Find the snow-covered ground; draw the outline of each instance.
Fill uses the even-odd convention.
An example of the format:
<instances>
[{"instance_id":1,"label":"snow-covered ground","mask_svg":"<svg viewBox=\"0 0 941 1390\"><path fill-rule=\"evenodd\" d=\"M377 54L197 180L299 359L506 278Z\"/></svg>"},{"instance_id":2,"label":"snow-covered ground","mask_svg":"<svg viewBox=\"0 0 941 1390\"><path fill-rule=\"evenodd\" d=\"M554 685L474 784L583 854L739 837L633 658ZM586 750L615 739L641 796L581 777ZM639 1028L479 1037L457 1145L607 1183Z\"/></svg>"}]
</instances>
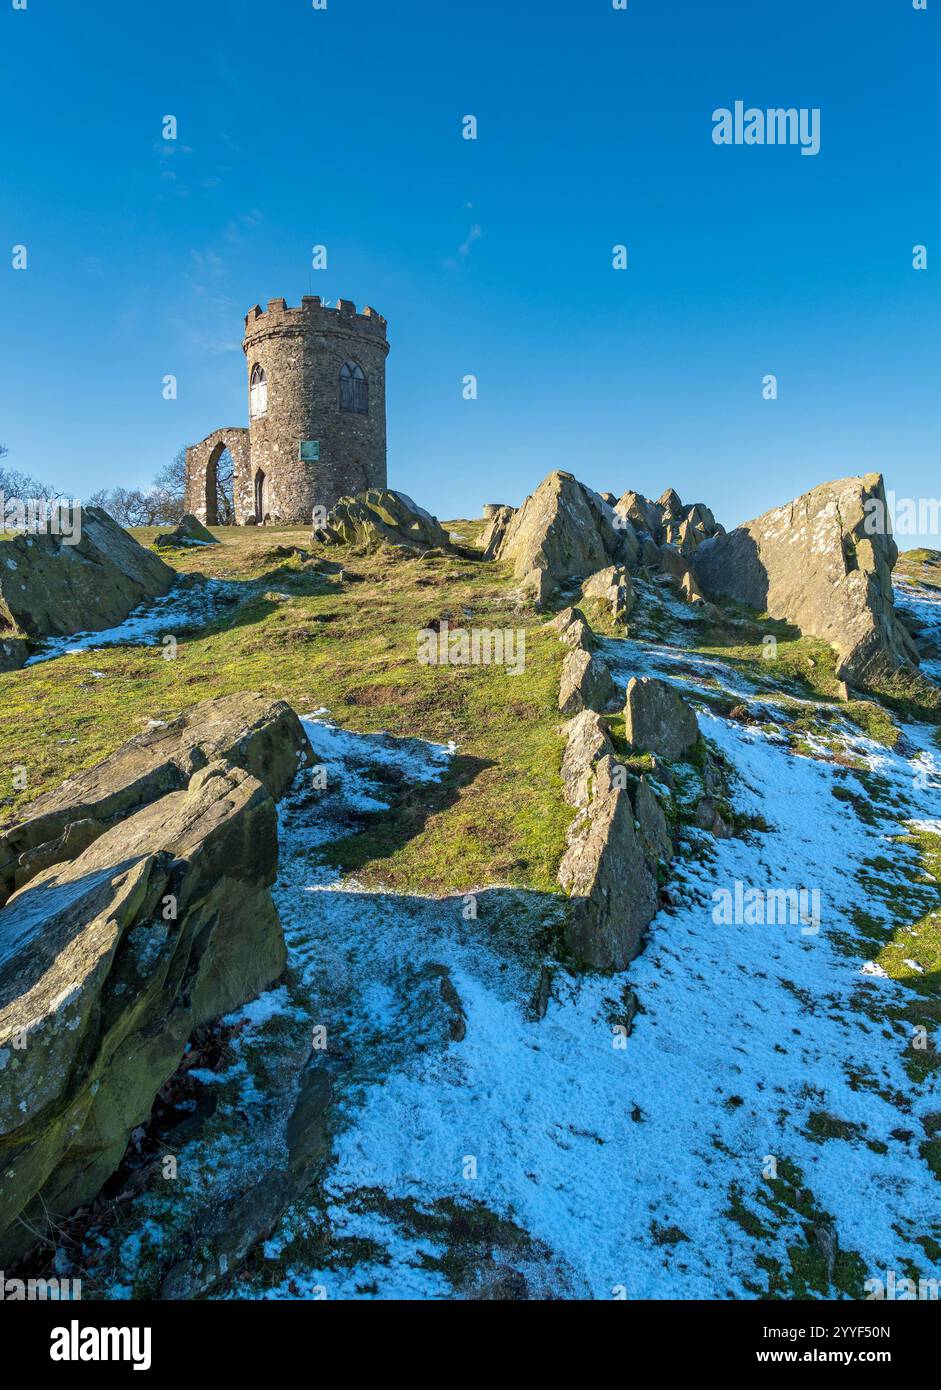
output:
<instances>
[{"instance_id":1,"label":"snow-covered ground","mask_svg":"<svg viewBox=\"0 0 941 1390\"><path fill-rule=\"evenodd\" d=\"M146 602L133 611L122 623L105 630L47 639L38 651L27 660L26 665L31 665L67 655L125 645L157 645L170 635L176 637L211 623L229 606L238 601L243 595L242 586L226 581L209 579L195 584L188 580L178 582L165 596Z\"/></svg>"},{"instance_id":2,"label":"snow-covered ground","mask_svg":"<svg viewBox=\"0 0 941 1390\"><path fill-rule=\"evenodd\" d=\"M927 585L922 585L907 579L899 579L893 585L895 606L899 611L911 613L923 626L923 635L941 650L941 590ZM941 657L934 656L922 659L922 669L932 680L941 681Z\"/></svg>"},{"instance_id":3,"label":"snow-covered ground","mask_svg":"<svg viewBox=\"0 0 941 1390\"><path fill-rule=\"evenodd\" d=\"M327 710L305 720L317 764L282 804L280 874L274 892L299 990L292 1003L282 986L250 1005L250 1028L234 1041L235 1066L193 1074L208 1087L244 1077L239 1106L247 1113L264 1101L239 1049L264 1047L266 1029L325 1027L331 1051L342 1056L333 1149L322 1183L289 1211L251 1268L225 1290L228 1297L430 1299L474 1295L482 1272L456 1267L451 1242L462 1211L493 1232L493 1271L509 1266L524 1277L530 1296L554 1298L750 1298L766 1291L768 1268L790 1271L789 1249L808 1249L817 1221L862 1263L858 1290L830 1288L828 1297L865 1296L862 1280L892 1270L938 1277L919 1238L940 1236L938 1186L921 1154L924 1115L941 1110L937 1083L911 1080L911 1027L898 1016L912 994L874 965L853 917L860 910L892 936L885 899L865 887L875 856L901 891L919 870L913 849L895 839L911 825L938 830L941 753L927 726L905 726L899 750L892 753L831 711L827 736L842 745L844 761L798 754L782 730L784 703L720 661L670 646L609 639L604 650L619 679L653 671L675 681L695 704L698 692L726 690L761 720L724 719L699 703L700 729L734 769L730 797L736 810L764 827L727 840L687 829L671 870L672 901L652 922L645 949L624 975L606 978L571 972L555 960L547 1010L539 1020L530 1005L544 960L534 927L558 910L554 899L496 887L471 897L426 898L370 891L324 864L323 847L358 830L362 815L386 807L390 778L426 785L441 777L456 749L384 735L358 735L332 727ZM725 924L715 894L737 887L815 892L819 913L789 925ZM768 1203L774 1172L798 1173L804 1204ZM456 990L467 1026L463 1039L451 1041L442 977ZM632 989L640 1008L626 1034L624 988ZM248 1161L235 1150L218 1155L221 1168ZM141 1242L121 1258L131 1277ZM918 969L918 938L906 950Z\"/></svg>"},{"instance_id":4,"label":"snow-covered ground","mask_svg":"<svg viewBox=\"0 0 941 1390\"><path fill-rule=\"evenodd\" d=\"M369 773L390 761L416 782L439 775L447 750L341 733L320 722L307 725L332 792L315 818L286 804L282 818L282 873L275 893L293 964L328 1026L349 1041L353 1067L343 1090L334 1156L325 1183L335 1259L311 1268L291 1262L291 1245L306 1223L295 1211L266 1249L285 1272L272 1287L252 1286L267 1297L445 1297L454 1293L440 1268L445 1251L413 1217L447 1203L480 1204L524 1230L547 1255L529 1274L531 1292L554 1297L750 1297L762 1282L754 1240L729 1213L734 1201L759 1213L770 1162L797 1164L816 1207L833 1218L841 1249L858 1252L871 1274L927 1263L917 1239L938 1221L938 1189L917 1149L924 1136L918 1116L938 1108L938 1095L917 1094L903 1065L908 1030L884 1022L883 1004L904 1002L904 989L846 950L854 907L885 916L857 881L866 861L887 850L906 868L905 850L890 841L908 820L937 814L941 758L922 730L908 730L908 755L892 754L846 724L845 748L884 780L899 805L873 826L833 795L834 778L868 793L845 768L790 752L773 726L734 723L702 711L701 730L736 768L735 808L764 818L771 830L721 842L694 831L673 868L677 903L654 920L645 950L623 978L607 979L556 972L546 1017L534 1022L528 1007L535 965L487 927L487 914L465 921L462 898L438 900L369 893L316 865L316 849L382 798ZM713 893L736 884L819 891L820 926L716 925ZM458 1043L437 1038L422 971L429 965L446 966L466 1014L466 1036ZM807 1241L799 1217L787 1215L763 1235L759 1251L789 1269L787 1247ZM670 651L641 650L626 641L606 644L626 671L670 670ZM625 983L635 991L642 1009L627 1040L610 1021ZM849 1138L815 1138L810 1117L824 1114L855 1128ZM715 679L719 663L686 654L682 659ZM358 1239L372 1254L351 1264L342 1250Z\"/></svg>"}]
</instances>

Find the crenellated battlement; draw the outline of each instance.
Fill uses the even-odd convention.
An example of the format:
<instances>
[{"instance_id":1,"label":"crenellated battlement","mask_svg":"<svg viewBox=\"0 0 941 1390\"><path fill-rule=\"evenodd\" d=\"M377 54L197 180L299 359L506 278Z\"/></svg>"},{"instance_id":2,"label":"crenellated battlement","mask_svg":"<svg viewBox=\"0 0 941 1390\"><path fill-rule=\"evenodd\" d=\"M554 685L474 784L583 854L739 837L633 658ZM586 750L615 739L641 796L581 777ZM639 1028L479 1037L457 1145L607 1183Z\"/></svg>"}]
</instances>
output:
<instances>
[{"instance_id":1,"label":"crenellated battlement","mask_svg":"<svg viewBox=\"0 0 941 1390\"><path fill-rule=\"evenodd\" d=\"M248 429L220 430L186 452L187 506L202 518L220 516L218 461L226 447L234 458L234 512L238 524L292 523L308 524L315 508L332 508L339 498L386 486L386 358L390 350L386 319L369 305L359 312L354 301L341 299L331 306L312 293L293 306L283 297L270 298L265 308L256 303L246 315L243 341L249 422Z\"/></svg>"},{"instance_id":2,"label":"crenellated battlement","mask_svg":"<svg viewBox=\"0 0 941 1390\"><path fill-rule=\"evenodd\" d=\"M257 334L284 331L305 334L312 331L361 333L370 337L385 340L387 331L387 320L370 306L365 306L362 313L357 312L356 306L352 301L339 299L334 307L325 305L319 295L303 296L300 307L289 307L283 296L269 300L266 310L256 303L245 316L245 342L249 341Z\"/></svg>"}]
</instances>

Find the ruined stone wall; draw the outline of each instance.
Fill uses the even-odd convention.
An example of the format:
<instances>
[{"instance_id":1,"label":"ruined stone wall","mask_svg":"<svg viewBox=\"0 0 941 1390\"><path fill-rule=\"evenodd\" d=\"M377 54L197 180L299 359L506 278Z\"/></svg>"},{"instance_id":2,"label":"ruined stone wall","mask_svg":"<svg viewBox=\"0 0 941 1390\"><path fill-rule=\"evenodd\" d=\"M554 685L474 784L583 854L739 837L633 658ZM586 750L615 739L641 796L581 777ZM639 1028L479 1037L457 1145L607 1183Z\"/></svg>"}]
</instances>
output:
<instances>
[{"instance_id":1,"label":"ruined stone wall","mask_svg":"<svg viewBox=\"0 0 941 1390\"><path fill-rule=\"evenodd\" d=\"M310 523L313 507L331 508L340 497L386 486L385 359L389 349L385 320L368 306L360 315L351 302L341 300L335 309L326 309L318 296L305 296L299 308L288 308L283 298L269 301L267 311L255 306L246 317L245 352L248 384L256 364L264 369L267 386L266 414L250 420L251 480L245 496L237 494L237 520L242 524L256 512L255 482L260 469L264 474L263 511L272 521ZM346 361L360 365L368 381L368 410L365 414L340 408L340 369ZM300 461L301 441L319 441L319 462Z\"/></svg>"},{"instance_id":2,"label":"ruined stone wall","mask_svg":"<svg viewBox=\"0 0 941 1390\"><path fill-rule=\"evenodd\" d=\"M252 477L250 461L250 438L248 429L241 427L217 429L201 442L186 449L186 475L185 510L207 525L218 525L215 470L223 449L228 448L234 462L234 492L237 520L241 521L245 512L251 506L252 490Z\"/></svg>"}]
</instances>

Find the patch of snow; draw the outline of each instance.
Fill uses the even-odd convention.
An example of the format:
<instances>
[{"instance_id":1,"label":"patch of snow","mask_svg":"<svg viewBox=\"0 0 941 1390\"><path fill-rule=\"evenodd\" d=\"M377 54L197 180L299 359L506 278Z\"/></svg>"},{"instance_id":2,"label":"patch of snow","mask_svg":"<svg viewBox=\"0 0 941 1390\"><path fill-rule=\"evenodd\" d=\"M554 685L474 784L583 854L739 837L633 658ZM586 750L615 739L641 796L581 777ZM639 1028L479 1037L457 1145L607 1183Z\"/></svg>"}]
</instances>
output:
<instances>
[{"instance_id":1,"label":"patch of snow","mask_svg":"<svg viewBox=\"0 0 941 1390\"><path fill-rule=\"evenodd\" d=\"M223 611L243 596L239 586L230 582L210 579L197 586L179 581L166 595L143 604L133 611L122 623L105 630L47 639L25 664L32 665L69 655L124 645L157 646L166 635L180 636L189 631L206 626L216 620Z\"/></svg>"},{"instance_id":2,"label":"patch of snow","mask_svg":"<svg viewBox=\"0 0 941 1390\"><path fill-rule=\"evenodd\" d=\"M924 1254L903 1232L928 1229L936 1207L932 1180L889 1095L910 1092L902 1061L906 1030L871 1022L856 996L868 988L901 1003L906 993L877 966L845 954L860 896L855 879L881 838L901 831L901 821L874 830L832 794L837 777L852 784L853 774L783 748L771 729L741 726L704 711L700 726L737 770L737 809L765 818L770 833L725 841L695 837L706 857L674 861L675 905L655 918L644 953L616 980L557 972L546 1018L535 1024L525 1007L534 983L533 966L500 946L483 923L462 921L460 900L371 893L310 862L310 812L288 800L282 811L282 871L275 893L294 969L336 1034L350 1036L354 1064L341 1096L334 1158L324 1183L335 1240L368 1231L385 1253L376 1263L295 1269L263 1297L447 1297L439 1270L424 1267L421 1240L405 1223L362 1213L357 1195L366 1188L429 1213L441 1201L484 1204L550 1250L575 1295L604 1299L622 1284L631 1298L753 1297L755 1244L727 1214L733 1190L757 1209L767 1155L797 1163L818 1204L835 1219L841 1247L858 1251L871 1269L898 1268ZM353 734L307 720L316 755L333 769L332 800L320 807L317 840L350 831L345 817L371 801L362 786L371 765L390 764L418 782L440 776L448 764L445 748ZM823 906L819 935L791 927L716 926L712 916L713 892L735 883L819 889ZM429 1035L428 1000L416 986L423 965L446 966L467 1017L462 1043L436 1046ZM914 784L910 762L862 737L852 745L873 770L905 792L909 808L933 798ZM807 1127L819 1109L837 1114L887 1150L877 1154L862 1141L817 1143ZM609 1017L623 985L632 986L643 1006L622 1049ZM803 1239L797 1217L768 1235L762 1253L788 1266L787 1245ZM677 1227L687 1238L672 1255L652 1238L653 1227ZM637 644L623 642L622 668L634 666ZM864 1091L854 1083L862 1062L874 1083ZM277 1249L289 1259L292 1231L277 1236ZM662 652L647 659L669 670ZM927 1096L913 1110L931 1109Z\"/></svg>"}]
</instances>

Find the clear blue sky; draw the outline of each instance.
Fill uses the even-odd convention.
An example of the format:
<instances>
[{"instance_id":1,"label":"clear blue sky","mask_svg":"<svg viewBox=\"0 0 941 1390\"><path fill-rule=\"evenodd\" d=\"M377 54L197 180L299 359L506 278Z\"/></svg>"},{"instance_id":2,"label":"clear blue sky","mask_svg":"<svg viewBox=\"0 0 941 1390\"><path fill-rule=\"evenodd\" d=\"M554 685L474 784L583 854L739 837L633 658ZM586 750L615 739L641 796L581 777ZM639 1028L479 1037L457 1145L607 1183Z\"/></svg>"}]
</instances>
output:
<instances>
[{"instance_id":1,"label":"clear blue sky","mask_svg":"<svg viewBox=\"0 0 941 1390\"><path fill-rule=\"evenodd\" d=\"M518 502L550 469L564 466L598 489L678 490L685 500L706 500L729 526L828 478L880 468L899 495L939 495L941 1L917 12L908 0L629 0L625 13L600 0L330 0L325 13L300 0L29 0L25 13L0 0L3 145L0 185L1 435L13 464L79 495L119 482L144 484L177 449L222 425L248 422L241 321L252 303L312 292L372 304L389 318L389 480L444 517L477 514L483 501ZM713 145L711 112L734 103L821 108L822 151ZM29 270L11 270L9 247L28 245ZM313 244L328 245L329 270L309 269ZM177 145L161 140L164 114L179 120ZM613 244L629 246L629 269L611 269ZM462 400L464 374L479 376L479 400ZM928 271L912 270L914 244L928 244ZM462 140L462 116L478 116L479 140ZM779 400L762 400L764 374L778 375ZM179 400L161 398L164 374L179 377Z\"/></svg>"}]
</instances>

